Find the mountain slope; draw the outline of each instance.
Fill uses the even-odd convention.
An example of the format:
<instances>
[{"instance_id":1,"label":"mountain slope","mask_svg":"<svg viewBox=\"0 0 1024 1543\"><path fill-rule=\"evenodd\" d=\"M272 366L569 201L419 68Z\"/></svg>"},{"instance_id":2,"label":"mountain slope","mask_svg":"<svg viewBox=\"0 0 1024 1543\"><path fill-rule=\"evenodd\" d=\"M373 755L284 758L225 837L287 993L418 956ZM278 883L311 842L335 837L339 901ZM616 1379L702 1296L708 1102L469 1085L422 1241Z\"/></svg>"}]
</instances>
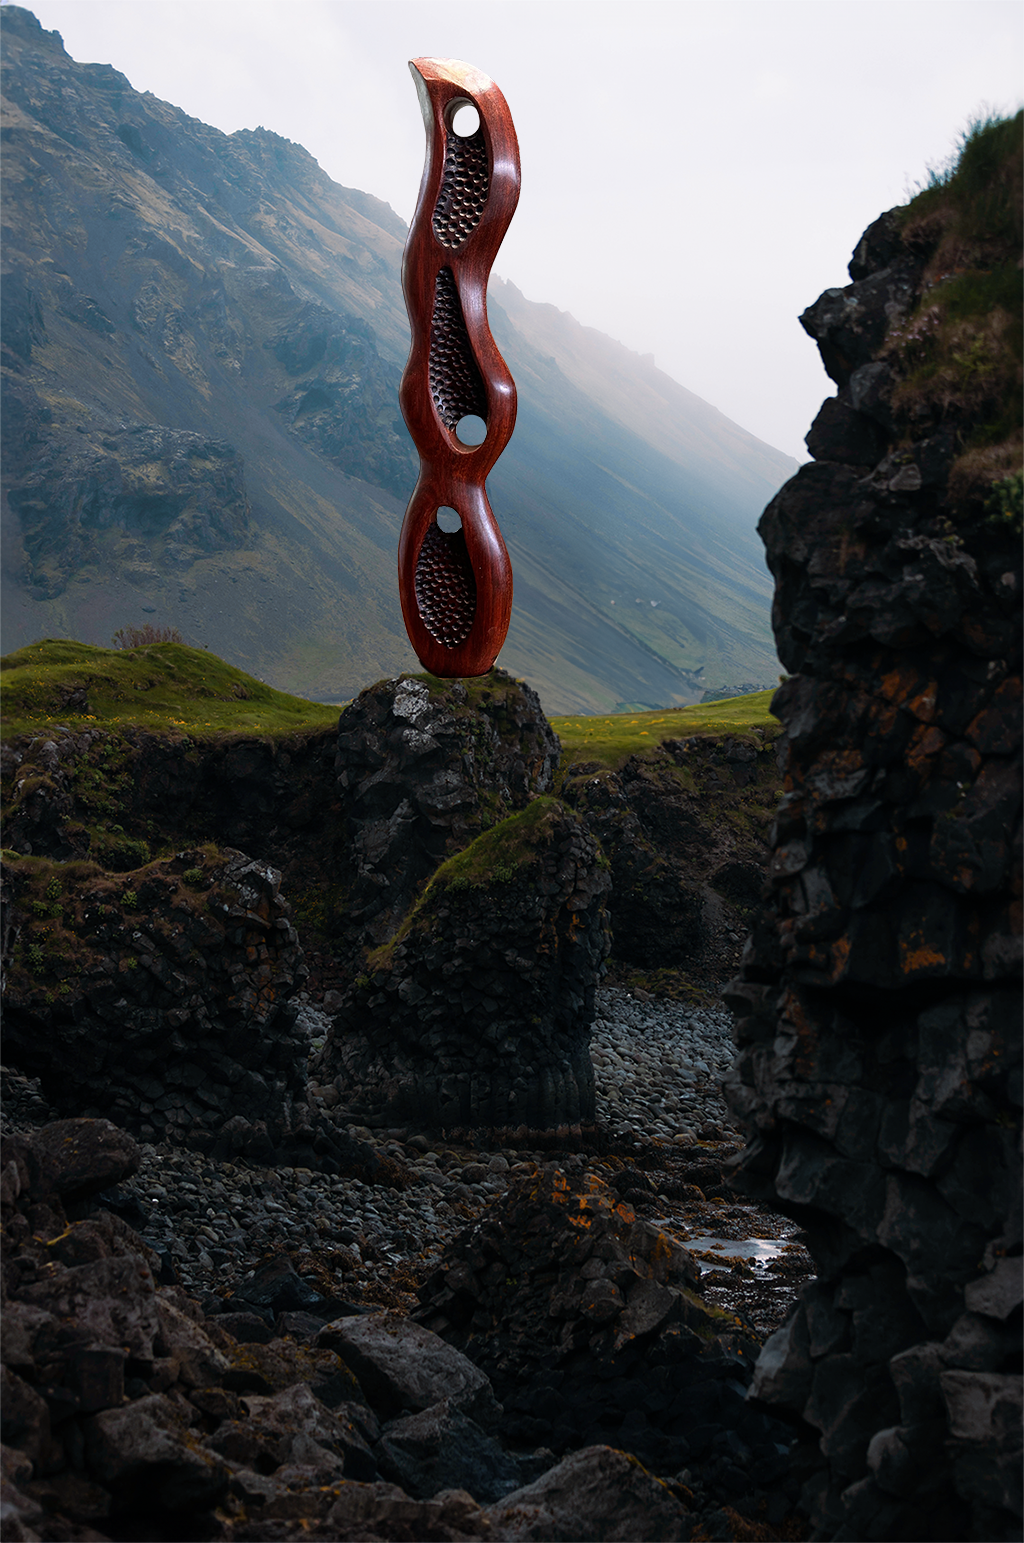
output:
<instances>
[{"instance_id":1,"label":"mountain slope","mask_svg":"<svg viewBox=\"0 0 1024 1543\"><path fill-rule=\"evenodd\" d=\"M399 281L405 226L380 200L333 183L304 149L264 129L226 135L133 88L112 66L76 64L27 11L9 5L0 12L4 37L4 357L3 648L50 633L106 643L116 626L152 618L291 692L339 701L372 679L416 665L401 622L396 579L396 542L416 463L396 402L408 335ZM769 623L770 585L754 528L759 512L795 466L628 351L496 281L490 321L520 390L518 429L490 480L491 499L511 551L516 583L513 623L500 663L533 682L551 712L694 701L706 686L772 682L777 670Z\"/></svg>"}]
</instances>

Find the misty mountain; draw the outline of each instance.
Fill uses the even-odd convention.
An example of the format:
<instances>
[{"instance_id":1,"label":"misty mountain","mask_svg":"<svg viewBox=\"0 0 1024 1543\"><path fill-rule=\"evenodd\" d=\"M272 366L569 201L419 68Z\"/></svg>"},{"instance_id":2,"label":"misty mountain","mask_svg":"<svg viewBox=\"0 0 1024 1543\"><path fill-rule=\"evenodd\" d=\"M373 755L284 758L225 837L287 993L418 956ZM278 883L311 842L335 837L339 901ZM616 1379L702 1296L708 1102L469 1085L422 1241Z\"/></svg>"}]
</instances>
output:
<instances>
[{"instance_id":1,"label":"misty mountain","mask_svg":"<svg viewBox=\"0 0 1024 1543\"><path fill-rule=\"evenodd\" d=\"M49 634L105 643L122 624L170 626L286 691L341 701L378 677L418 667L402 626L396 571L398 534L417 464L396 400L409 337L399 279L406 226L384 202L334 183L303 148L264 128L227 135L134 88L109 64L77 64L26 9L2 8L3 56L3 649ZM762 509L796 466L621 345L496 279L491 286L490 325L518 384L519 416L513 439L488 482L516 576L512 626L499 663L534 684L550 712L693 702L709 687L773 683L778 669L769 621L771 585L754 525Z\"/></svg>"}]
</instances>

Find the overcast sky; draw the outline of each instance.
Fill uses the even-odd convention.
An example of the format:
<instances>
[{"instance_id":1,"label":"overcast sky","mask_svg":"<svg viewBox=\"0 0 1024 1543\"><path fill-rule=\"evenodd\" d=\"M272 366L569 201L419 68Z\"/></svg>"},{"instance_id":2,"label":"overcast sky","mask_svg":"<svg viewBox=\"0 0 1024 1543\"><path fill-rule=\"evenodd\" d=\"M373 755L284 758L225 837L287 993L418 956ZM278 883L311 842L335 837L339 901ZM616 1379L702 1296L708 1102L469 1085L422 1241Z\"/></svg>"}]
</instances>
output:
<instances>
[{"instance_id":1,"label":"overcast sky","mask_svg":"<svg viewBox=\"0 0 1024 1543\"><path fill-rule=\"evenodd\" d=\"M862 229L946 159L968 119L986 109L1013 111L1020 105L1024 9L1014 0L452 0L36 0L29 7L79 61L112 63L132 82L226 132L262 125L304 145L334 179L384 198L406 220L412 215L422 166L424 134L407 60L420 54L461 58L492 76L506 96L521 140L522 200L494 269L534 300L550 302L633 348L765 441L804 460L803 437L830 385L796 317L825 288L849 283L845 264Z\"/></svg>"}]
</instances>

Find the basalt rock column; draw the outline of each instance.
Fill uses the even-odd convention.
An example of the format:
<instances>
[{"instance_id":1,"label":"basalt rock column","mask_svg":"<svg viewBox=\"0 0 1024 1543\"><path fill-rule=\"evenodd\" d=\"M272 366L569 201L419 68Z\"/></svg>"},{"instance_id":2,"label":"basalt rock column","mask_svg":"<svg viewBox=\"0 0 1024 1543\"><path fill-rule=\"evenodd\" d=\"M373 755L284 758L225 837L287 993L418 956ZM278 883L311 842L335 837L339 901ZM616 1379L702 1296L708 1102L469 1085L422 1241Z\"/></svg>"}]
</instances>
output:
<instances>
[{"instance_id":1,"label":"basalt rock column","mask_svg":"<svg viewBox=\"0 0 1024 1543\"><path fill-rule=\"evenodd\" d=\"M542 797L484 834L438 870L393 942L372 953L335 1019L314 1069L319 1082L333 1080L345 1103L362 1118L378 1124L413 1123L434 1129L576 1129L594 1119L594 1075L588 1047L595 992L609 944L604 904L611 881L596 844L572 812L556 800Z\"/></svg>"},{"instance_id":2,"label":"basalt rock column","mask_svg":"<svg viewBox=\"0 0 1024 1543\"><path fill-rule=\"evenodd\" d=\"M752 1134L736 1173L740 1187L803 1221L820 1275L761 1356L754 1392L803 1421L809 1474L803 1497L819 1539L999 1539L1020 1536L1021 1127L1020 962L1021 615L1018 540L978 502L955 497L950 475L972 420L902 411L896 329L909 327L926 284L928 245L907 246L895 213L876 221L857 248L847 289L827 291L802 319L838 388L807 437L814 462L802 468L767 508L760 527L776 582L775 633L787 680L772 705L782 722L785 792L774 828L767 897L730 996L739 1048L727 1095Z\"/></svg>"}]
</instances>

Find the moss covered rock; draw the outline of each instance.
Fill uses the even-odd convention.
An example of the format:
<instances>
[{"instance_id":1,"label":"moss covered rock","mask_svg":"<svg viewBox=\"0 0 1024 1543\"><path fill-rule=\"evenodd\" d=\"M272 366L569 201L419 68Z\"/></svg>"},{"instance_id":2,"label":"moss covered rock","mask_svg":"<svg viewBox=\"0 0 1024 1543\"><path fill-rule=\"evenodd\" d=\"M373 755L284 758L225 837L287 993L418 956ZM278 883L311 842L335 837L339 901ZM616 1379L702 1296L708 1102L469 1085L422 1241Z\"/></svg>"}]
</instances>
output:
<instances>
[{"instance_id":1,"label":"moss covered rock","mask_svg":"<svg viewBox=\"0 0 1024 1543\"><path fill-rule=\"evenodd\" d=\"M595 990L609 946L605 904L611 875L598 847L576 816L557 800L542 797L486 833L440 867L392 942L370 955L369 970L356 981L331 1028L316 1070L321 1082L333 1078L343 1097L365 1118L387 1124L410 1121L438 1128L554 1128L590 1122L594 1115L594 1080L588 1045Z\"/></svg>"}]
</instances>

